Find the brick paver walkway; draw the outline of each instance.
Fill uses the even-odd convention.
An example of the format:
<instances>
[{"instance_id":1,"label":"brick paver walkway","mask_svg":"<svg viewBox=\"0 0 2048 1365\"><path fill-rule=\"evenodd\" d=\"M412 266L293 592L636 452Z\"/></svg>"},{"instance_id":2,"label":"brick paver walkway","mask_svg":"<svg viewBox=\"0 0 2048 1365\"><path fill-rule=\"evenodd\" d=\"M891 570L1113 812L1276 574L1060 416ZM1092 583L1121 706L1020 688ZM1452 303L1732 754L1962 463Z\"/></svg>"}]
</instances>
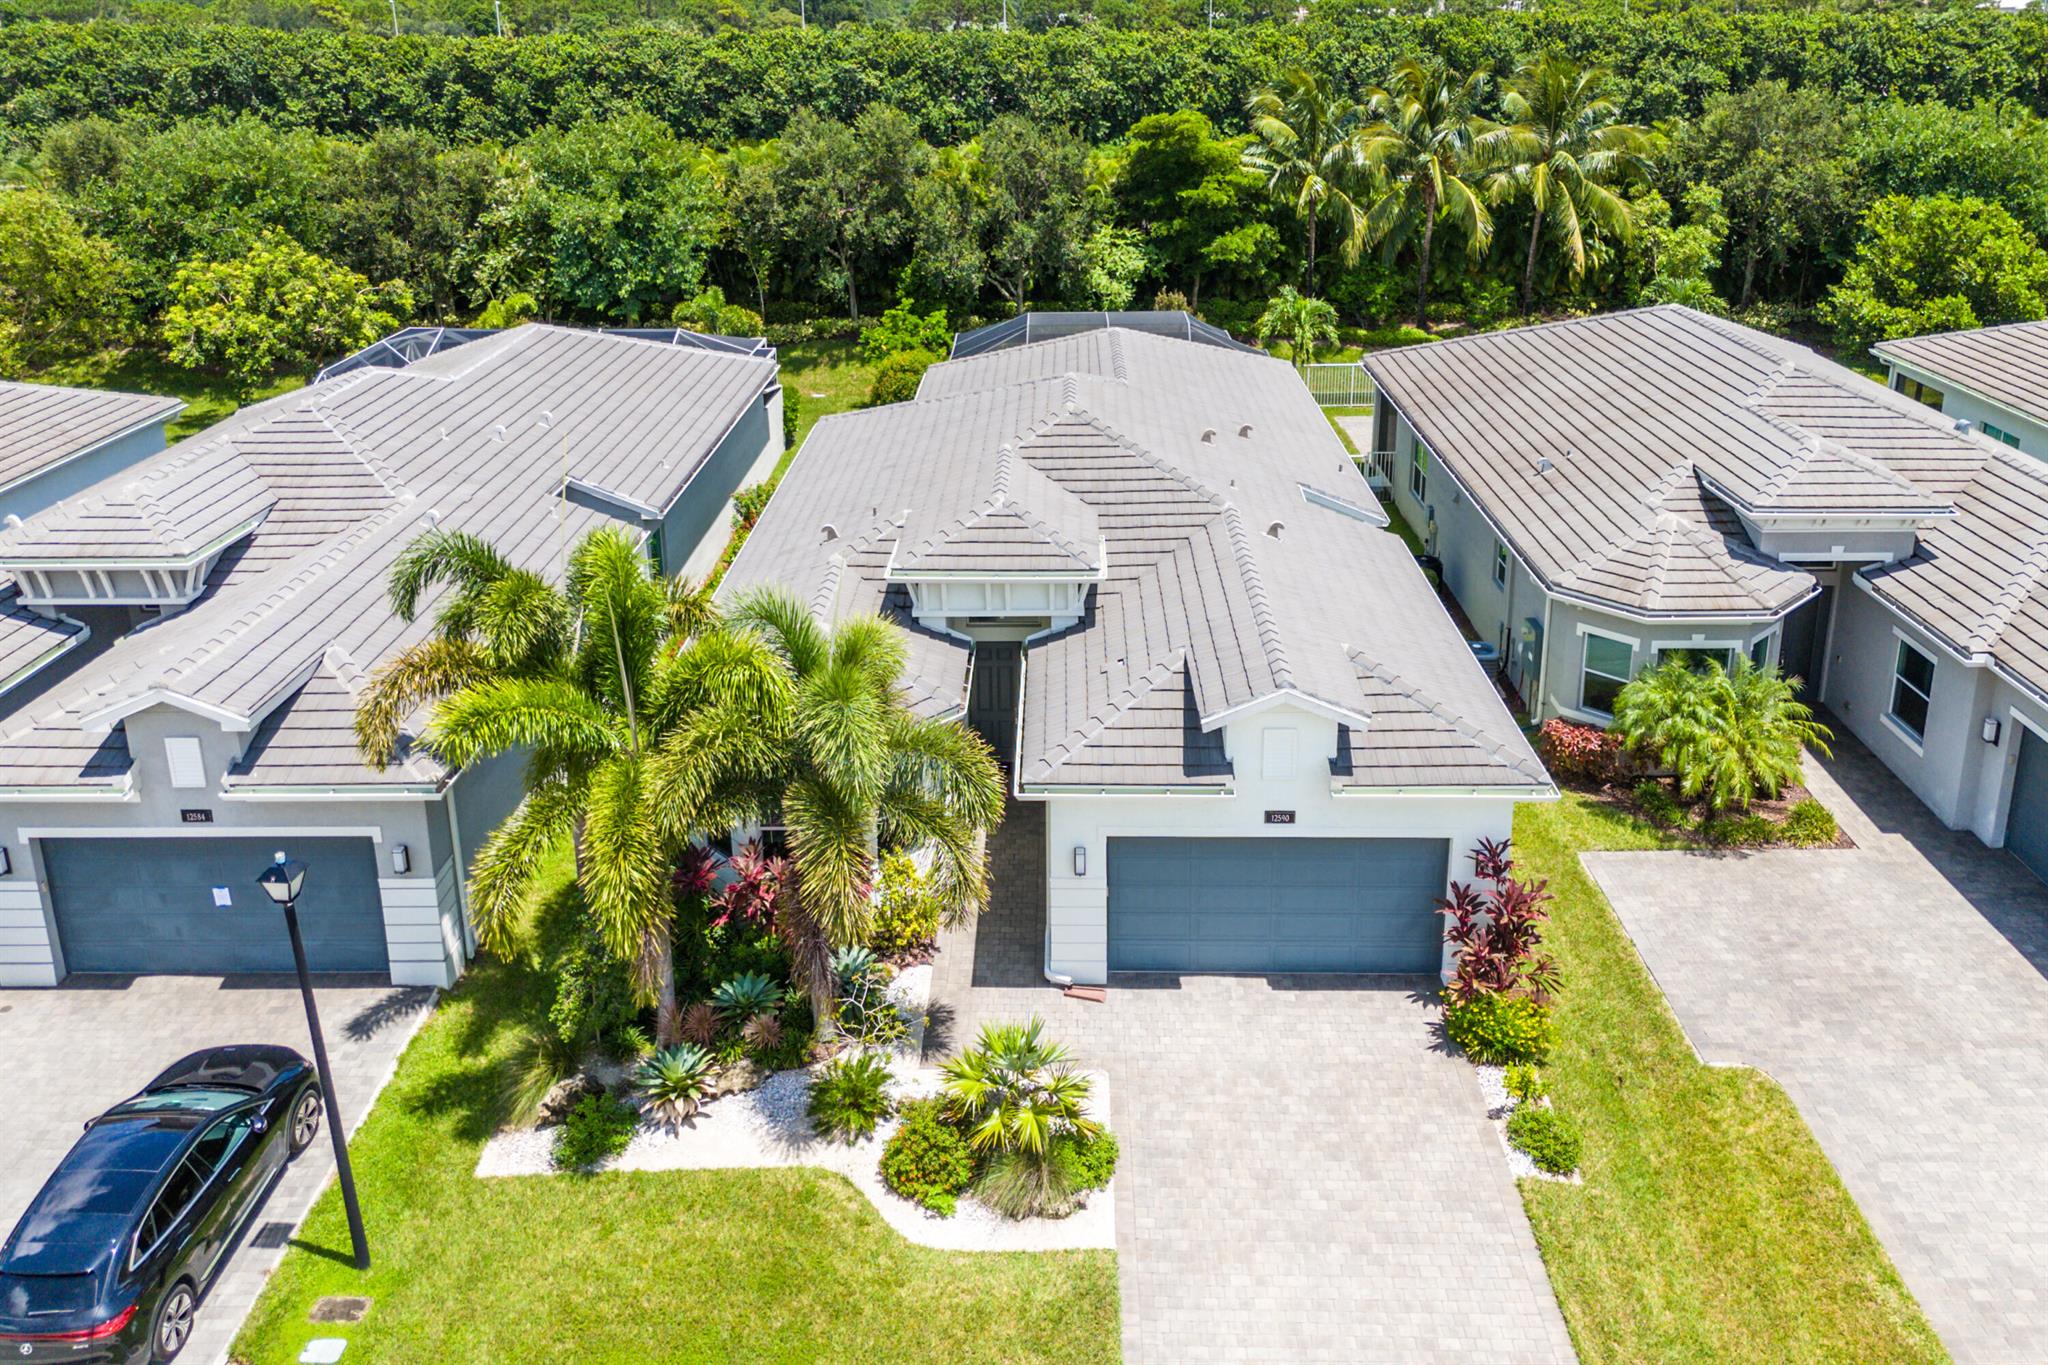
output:
<instances>
[{"instance_id":1,"label":"brick paver walkway","mask_svg":"<svg viewBox=\"0 0 2048 1365\"><path fill-rule=\"evenodd\" d=\"M136 1091L167 1064L199 1048L233 1042L279 1042L311 1055L300 995L292 977L139 977L77 977L51 990L0 990L0 1154L0 1238L5 1236L89 1118ZM432 991L371 983L369 978L317 977L316 998L347 1125L352 1131L368 1111L422 1017ZM324 1130L318 1143L289 1167L254 1217L201 1304L197 1327L179 1361L203 1365L226 1360L229 1345L284 1250L249 1245L249 1236L273 1221L296 1226L332 1177L332 1147ZM374 1254L377 1229L369 1229Z\"/></svg>"},{"instance_id":2,"label":"brick paver walkway","mask_svg":"<svg viewBox=\"0 0 2048 1365\"><path fill-rule=\"evenodd\" d=\"M1573 1358L1565 1329L1469 1064L1442 1049L1426 978L1118 976L1104 1005L1066 999L1040 976L1044 914L1042 807L1018 804L992 842L996 900L978 927L948 935L936 970L931 1051L945 1051L971 1039L982 1020L1043 1016L1084 1065L1110 1073L1122 1155L1117 1199L1124 1358L1133 1365L1227 1361L1548 1362Z\"/></svg>"},{"instance_id":3,"label":"brick paver walkway","mask_svg":"<svg viewBox=\"0 0 2048 1365\"><path fill-rule=\"evenodd\" d=\"M1782 1084L1794 1100L1948 1348L1960 1361L2015 1362L2048 1359L2048 983L2048 891L2013 857L1943 826L1859 744L1845 736L1833 761L1808 763L1810 784L1860 846L1854 851L1782 851L1754 854L1601 853L1584 855L1704 1061L1759 1066Z\"/></svg>"}]
</instances>

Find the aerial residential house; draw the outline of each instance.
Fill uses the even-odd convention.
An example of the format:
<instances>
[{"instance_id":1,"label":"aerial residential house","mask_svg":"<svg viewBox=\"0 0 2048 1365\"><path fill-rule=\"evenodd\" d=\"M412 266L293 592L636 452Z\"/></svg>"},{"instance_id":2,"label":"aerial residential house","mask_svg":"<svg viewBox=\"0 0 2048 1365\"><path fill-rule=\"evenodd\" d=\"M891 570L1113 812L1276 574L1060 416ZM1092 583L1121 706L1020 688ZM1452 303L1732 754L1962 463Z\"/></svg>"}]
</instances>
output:
<instances>
[{"instance_id":1,"label":"aerial residential house","mask_svg":"<svg viewBox=\"0 0 2048 1365\"><path fill-rule=\"evenodd\" d=\"M1376 353L1364 361L1379 387L1374 445L1392 452L1393 498L1443 562L1443 580L1482 637L1503 645L1505 674L1534 715L1605 723L1622 684L1669 655L1776 663L1876 753L1942 818L2048 872L2048 463L1790 342L1682 308L1661 306Z\"/></svg>"},{"instance_id":2,"label":"aerial residential house","mask_svg":"<svg viewBox=\"0 0 2048 1365\"><path fill-rule=\"evenodd\" d=\"M1888 366L1891 387L1983 432L1985 436L2036 457L2048 460L2048 320L1907 338L1878 344L1872 352Z\"/></svg>"},{"instance_id":3,"label":"aerial residential house","mask_svg":"<svg viewBox=\"0 0 2048 1365\"><path fill-rule=\"evenodd\" d=\"M1516 802L1555 795L1547 775L1294 371L1173 314L1052 318L962 336L951 359L928 370L915 401L825 418L812 433L724 581L723 594L771 584L794 592L825 622L877 611L902 623L912 642L903 687L920 712L973 724L1006 764L1015 801L1044 805L1045 975L1057 982L1099 983L1118 970L1438 972L1444 959L1436 901L1481 838L1506 838Z\"/></svg>"},{"instance_id":4,"label":"aerial residential house","mask_svg":"<svg viewBox=\"0 0 2048 1365\"><path fill-rule=\"evenodd\" d=\"M90 628L93 645L46 662L0 702L0 985L50 985L71 972L229 972L288 968L291 954L252 880L279 849L311 865L301 912L313 968L386 973L395 983L449 984L474 947L464 907L466 860L519 798L519 764L509 757L453 773L410 745L383 771L361 761L352 728L356 696L379 665L432 629L432 603L409 625L391 611L386 580L394 558L429 526L478 534L519 565L554 574L574 540L601 525L633 528L668 572L715 557L734 490L769 471L781 450L780 394L772 350L680 334L631 337L534 325L500 333L413 334L329 371L308 388L256 406L0 533L0 565L20 594L0 629L0 657L27 656L14 637Z\"/></svg>"}]
</instances>

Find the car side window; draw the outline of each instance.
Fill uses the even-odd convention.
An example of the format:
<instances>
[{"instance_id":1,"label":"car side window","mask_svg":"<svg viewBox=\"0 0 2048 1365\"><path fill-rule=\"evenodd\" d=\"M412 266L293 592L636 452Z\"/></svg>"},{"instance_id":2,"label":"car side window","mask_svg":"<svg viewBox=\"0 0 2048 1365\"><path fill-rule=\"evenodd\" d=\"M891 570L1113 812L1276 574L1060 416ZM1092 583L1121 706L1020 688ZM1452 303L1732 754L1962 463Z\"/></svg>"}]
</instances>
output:
<instances>
[{"instance_id":1,"label":"car side window","mask_svg":"<svg viewBox=\"0 0 2048 1365\"><path fill-rule=\"evenodd\" d=\"M188 1154L177 1166L158 1194L144 1218L137 1238L136 1253L137 1258L147 1254L170 1230L203 1188L212 1166L195 1161L193 1154Z\"/></svg>"},{"instance_id":2,"label":"car side window","mask_svg":"<svg viewBox=\"0 0 2048 1365\"><path fill-rule=\"evenodd\" d=\"M198 1162L205 1178L222 1167L252 1134L252 1115L245 1111L225 1116L209 1126L194 1145L187 1159Z\"/></svg>"}]
</instances>

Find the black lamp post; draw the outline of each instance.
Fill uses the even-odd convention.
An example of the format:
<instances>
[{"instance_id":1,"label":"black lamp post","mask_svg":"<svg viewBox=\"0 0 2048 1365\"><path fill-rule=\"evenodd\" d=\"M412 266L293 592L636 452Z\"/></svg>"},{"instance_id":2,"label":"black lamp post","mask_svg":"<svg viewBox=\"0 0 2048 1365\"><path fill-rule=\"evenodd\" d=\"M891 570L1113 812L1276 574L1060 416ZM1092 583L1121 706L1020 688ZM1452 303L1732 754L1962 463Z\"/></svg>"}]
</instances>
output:
<instances>
[{"instance_id":1,"label":"black lamp post","mask_svg":"<svg viewBox=\"0 0 2048 1365\"><path fill-rule=\"evenodd\" d=\"M274 863L256 879L264 891L283 911L288 928L311 1039L319 1082L322 1087L341 1189L350 1230L356 1268L368 1269L370 1258L337 1099L317 1012L295 907L306 877L307 865L278 852Z\"/></svg>"}]
</instances>

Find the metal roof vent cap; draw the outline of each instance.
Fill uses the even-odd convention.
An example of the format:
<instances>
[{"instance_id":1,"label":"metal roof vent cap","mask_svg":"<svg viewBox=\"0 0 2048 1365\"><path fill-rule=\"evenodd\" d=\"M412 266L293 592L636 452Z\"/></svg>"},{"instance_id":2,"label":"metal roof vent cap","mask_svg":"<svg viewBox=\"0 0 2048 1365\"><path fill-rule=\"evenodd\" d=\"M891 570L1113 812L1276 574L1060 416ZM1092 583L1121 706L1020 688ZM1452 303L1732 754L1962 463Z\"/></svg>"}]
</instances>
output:
<instances>
[{"instance_id":1,"label":"metal roof vent cap","mask_svg":"<svg viewBox=\"0 0 2048 1365\"><path fill-rule=\"evenodd\" d=\"M7 513L0 521L0 525L4 525L5 529L11 530L20 527L24 523L19 515L12 513Z\"/></svg>"},{"instance_id":2,"label":"metal roof vent cap","mask_svg":"<svg viewBox=\"0 0 2048 1365\"><path fill-rule=\"evenodd\" d=\"M820 544L828 544L836 540L839 534L835 526L830 523L824 523L820 529Z\"/></svg>"},{"instance_id":3,"label":"metal roof vent cap","mask_svg":"<svg viewBox=\"0 0 2048 1365\"><path fill-rule=\"evenodd\" d=\"M1956 432L1967 435L1973 430L1972 420L1965 418L1957 418L1954 423L1954 428Z\"/></svg>"},{"instance_id":4,"label":"metal roof vent cap","mask_svg":"<svg viewBox=\"0 0 2048 1365\"><path fill-rule=\"evenodd\" d=\"M1206 428L1202 431L1200 439L1204 444L1213 444L1217 435L1216 428Z\"/></svg>"},{"instance_id":5,"label":"metal roof vent cap","mask_svg":"<svg viewBox=\"0 0 2048 1365\"><path fill-rule=\"evenodd\" d=\"M1245 423L1240 426L1238 430L1238 436L1243 439L1248 439L1252 436L1253 430L1253 426L1249 423Z\"/></svg>"},{"instance_id":6,"label":"metal roof vent cap","mask_svg":"<svg viewBox=\"0 0 2048 1365\"><path fill-rule=\"evenodd\" d=\"M1547 474L1553 470L1554 466L1552 461L1546 454L1537 458L1536 469L1538 474Z\"/></svg>"},{"instance_id":7,"label":"metal roof vent cap","mask_svg":"<svg viewBox=\"0 0 2048 1365\"><path fill-rule=\"evenodd\" d=\"M538 425L544 429L552 428L554 416L551 410L542 409L537 415Z\"/></svg>"},{"instance_id":8,"label":"metal roof vent cap","mask_svg":"<svg viewBox=\"0 0 2048 1365\"><path fill-rule=\"evenodd\" d=\"M497 441L502 441L506 439L507 433L507 429L504 423L493 424L491 431L492 438Z\"/></svg>"},{"instance_id":9,"label":"metal roof vent cap","mask_svg":"<svg viewBox=\"0 0 2048 1365\"><path fill-rule=\"evenodd\" d=\"M1280 521L1274 521L1268 525L1265 531L1266 536L1277 541L1281 538L1284 528L1284 523Z\"/></svg>"}]
</instances>

